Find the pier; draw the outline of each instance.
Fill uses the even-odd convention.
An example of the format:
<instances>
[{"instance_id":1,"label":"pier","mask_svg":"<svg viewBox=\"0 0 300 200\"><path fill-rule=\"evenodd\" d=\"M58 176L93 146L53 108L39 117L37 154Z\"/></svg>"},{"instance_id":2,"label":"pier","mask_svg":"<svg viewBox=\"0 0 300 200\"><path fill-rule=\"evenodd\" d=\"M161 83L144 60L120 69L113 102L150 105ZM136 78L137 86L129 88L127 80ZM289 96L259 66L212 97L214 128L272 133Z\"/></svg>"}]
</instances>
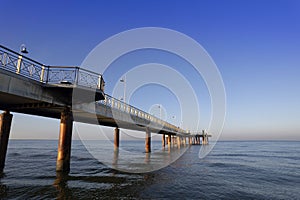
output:
<instances>
[{"instance_id":1,"label":"pier","mask_svg":"<svg viewBox=\"0 0 300 200\"><path fill-rule=\"evenodd\" d=\"M196 133L191 133L176 126L160 119L131 105L125 103L104 93L105 82L101 74L96 73L77 67L48 66L43 64L5 47L0 45L0 110L4 111L0 116L0 173L4 169L11 124L13 117L12 112L21 113L52 118L60 119L60 127L57 156L56 170L60 172L70 172L70 164L73 122L75 121L85 123L114 127L114 150L118 152L120 135L120 128L142 131L145 135L145 153L151 153L151 133L155 133L162 134L162 147L176 145L180 148L181 145L193 145L208 144L208 137L211 137L206 132Z\"/></svg>"}]
</instances>

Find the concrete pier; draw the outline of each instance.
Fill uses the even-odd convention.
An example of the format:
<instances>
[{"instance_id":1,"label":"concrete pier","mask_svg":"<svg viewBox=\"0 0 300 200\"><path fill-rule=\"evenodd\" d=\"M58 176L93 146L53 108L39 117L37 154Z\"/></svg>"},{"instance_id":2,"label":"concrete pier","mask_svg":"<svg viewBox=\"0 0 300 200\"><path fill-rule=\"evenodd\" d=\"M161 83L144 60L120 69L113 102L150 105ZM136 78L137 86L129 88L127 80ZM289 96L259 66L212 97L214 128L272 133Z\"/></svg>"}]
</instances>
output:
<instances>
[{"instance_id":1,"label":"concrete pier","mask_svg":"<svg viewBox=\"0 0 300 200\"><path fill-rule=\"evenodd\" d=\"M60 128L60 132L58 146L58 153L57 158L56 171L65 172L69 172L70 170L70 164L71 148L72 136L73 118L72 113L69 108L66 108L61 114Z\"/></svg>"},{"instance_id":2,"label":"concrete pier","mask_svg":"<svg viewBox=\"0 0 300 200\"><path fill-rule=\"evenodd\" d=\"M149 128L146 128L146 132L145 143L145 151L146 153L150 153L151 151L151 133Z\"/></svg>"},{"instance_id":3,"label":"concrete pier","mask_svg":"<svg viewBox=\"0 0 300 200\"><path fill-rule=\"evenodd\" d=\"M181 144L179 135L178 137L177 135L177 145L179 149L181 145Z\"/></svg>"},{"instance_id":4,"label":"concrete pier","mask_svg":"<svg viewBox=\"0 0 300 200\"><path fill-rule=\"evenodd\" d=\"M114 130L114 149L115 151L119 149L119 128L116 127Z\"/></svg>"},{"instance_id":5,"label":"concrete pier","mask_svg":"<svg viewBox=\"0 0 300 200\"><path fill-rule=\"evenodd\" d=\"M170 148L171 144L171 139L172 141L171 136L172 135L168 135L168 145Z\"/></svg>"},{"instance_id":6,"label":"concrete pier","mask_svg":"<svg viewBox=\"0 0 300 200\"><path fill-rule=\"evenodd\" d=\"M162 137L162 146L165 147L165 141L166 143L165 138L165 134L163 134Z\"/></svg>"},{"instance_id":7,"label":"concrete pier","mask_svg":"<svg viewBox=\"0 0 300 200\"><path fill-rule=\"evenodd\" d=\"M0 173L3 172L4 167L5 165L5 161L7 149L9 137L11 125L13 115L8 111L4 111L0 116Z\"/></svg>"}]
</instances>

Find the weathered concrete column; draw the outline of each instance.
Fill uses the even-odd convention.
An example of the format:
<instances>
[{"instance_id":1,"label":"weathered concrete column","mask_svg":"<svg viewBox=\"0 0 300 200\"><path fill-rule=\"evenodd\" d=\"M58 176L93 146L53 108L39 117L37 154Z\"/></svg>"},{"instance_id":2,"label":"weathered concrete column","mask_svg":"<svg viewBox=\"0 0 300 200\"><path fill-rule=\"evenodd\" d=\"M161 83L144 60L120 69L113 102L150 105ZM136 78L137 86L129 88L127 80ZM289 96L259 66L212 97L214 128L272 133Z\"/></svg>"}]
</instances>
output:
<instances>
[{"instance_id":1,"label":"weathered concrete column","mask_svg":"<svg viewBox=\"0 0 300 200\"><path fill-rule=\"evenodd\" d=\"M119 146L119 128L116 127L114 131L114 150L118 150Z\"/></svg>"},{"instance_id":2,"label":"weathered concrete column","mask_svg":"<svg viewBox=\"0 0 300 200\"><path fill-rule=\"evenodd\" d=\"M165 147L165 134L163 134L162 137L162 146Z\"/></svg>"},{"instance_id":3,"label":"weathered concrete column","mask_svg":"<svg viewBox=\"0 0 300 200\"><path fill-rule=\"evenodd\" d=\"M3 172L4 167L5 165L5 161L7 150L8 143L10 131L12 119L13 115L8 112L10 111L4 111L0 116L0 173Z\"/></svg>"},{"instance_id":4,"label":"weathered concrete column","mask_svg":"<svg viewBox=\"0 0 300 200\"><path fill-rule=\"evenodd\" d=\"M179 149L181 145L180 138L181 137L177 136L177 146Z\"/></svg>"},{"instance_id":5,"label":"weathered concrete column","mask_svg":"<svg viewBox=\"0 0 300 200\"><path fill-rule=\"evenodd\" d=\"M168 135L168 146L171 146L171 142L172 138L171 140L171 135Z\"/></svg>"},{"instance_id":6,"label":"weathered concrete column","mask_svg":"<svg viewBox=\"0 0 300 200\"><path fill-rule=\"evenodd\" d=\"M66 108L61 114L60 128L60 132L58 146L58 153L57 158L56 171L67 172L71 171L70 170L70 164L71 148L72 136L73 118L72 113L69 108Z\"/></svg>"},{"instance_id":7,"label":"weathered concrete column","mask_svg":"<svg viewBox=\"0 0 300 200\"><path fill-rule=\"evenodd\" d=\"M146 132L145 143L145 149L146 153L152 152L151 151L151 133L149 128L146 128Z\"/></svg>"},{"instance_id":8,"label":"weathered concrete column","mask_svg":"<svg viewBox=\"0 0 300 200\"><path fill-rule=\"evenodd\" d=\"M208 138L209 137L205 136L203 138L203 144L206 145L208 144Z\"/></svg>"}]
</instances>

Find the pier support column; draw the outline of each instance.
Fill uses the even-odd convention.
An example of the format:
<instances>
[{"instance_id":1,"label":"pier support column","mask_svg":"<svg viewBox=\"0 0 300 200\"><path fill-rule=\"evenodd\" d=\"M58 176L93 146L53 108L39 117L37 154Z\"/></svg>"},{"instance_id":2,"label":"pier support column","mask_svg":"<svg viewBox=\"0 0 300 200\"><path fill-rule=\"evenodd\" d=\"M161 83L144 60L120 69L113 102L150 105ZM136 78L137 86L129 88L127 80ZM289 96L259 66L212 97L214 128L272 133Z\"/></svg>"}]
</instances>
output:
<instances>
[{"instance_id":1,"label":"pier support column","mask_svg":"<svg viewBox=\"0 0 300 200\"><path fill-rule=\"evenodd\" d=\"M66 108L61 114L60 128L60 132L58 146L58 153L57 158L56 171L67 172L71 171L70 170L70 164L71 148L72 136L73 118L72 113L69 108Z\"/></svg>"},{"instance_id":2,"label":"pier support column","mask_svg":"<svg viewBox=\"0 0 300 200\"><path fill-rule=\"evenodd\" d=\"M168 146L171 146L171 142L172 138L171 140L171 135L168 135Z\"/></svg>"},{"instance_id":3,"label":"pier support column","mask_svg":"<svg viewBox=\"0 0 300 200\"><path fill-rule=\"evenodd\" d=\"M114 149L115 151L119 149L119 128L116 127L114 130Z\"/></svg>"},{"instance_id":4,"label":"pier support column","mask_svg":"<svg viewBox=\"0 0 300 200\"><path fill-rule=\"evenodd\" d=\"M177 136L177 146L179 149L181 145L180 138L181 137Z\"/></svg>"},{"instance_id":5,"label":"pier support column","mask_svg":"<svg viewBox=\"0 0 300 200\"><path fill-rule=\"evenodd\" d=\"M150 153L151 151L151 133L149 128L146 128L146 132L145 145L145 149L146 153Z\"/></svg>"},{"instance_id":6,"label":"pier support column","mask_svg":"<svg viewBox=\"0 0 300 200\"><path fill-rule=\"evenodd\" d=\"M163 134L162 137L162 146L165 147L165 134Z\"/></svg>"},{"instance_id":7,"label":"pier support column","mask_svg":"<svg viewBox=\"0 0 300 200\"><path fill-rule=\"evenodd\" d=\"M4 111L0 116L0 173L3 172L4 167L5 165L5 161L7 149L9 137L11 125L13 115L8 112L10 111Z\"/></svg>"}]
</instances>

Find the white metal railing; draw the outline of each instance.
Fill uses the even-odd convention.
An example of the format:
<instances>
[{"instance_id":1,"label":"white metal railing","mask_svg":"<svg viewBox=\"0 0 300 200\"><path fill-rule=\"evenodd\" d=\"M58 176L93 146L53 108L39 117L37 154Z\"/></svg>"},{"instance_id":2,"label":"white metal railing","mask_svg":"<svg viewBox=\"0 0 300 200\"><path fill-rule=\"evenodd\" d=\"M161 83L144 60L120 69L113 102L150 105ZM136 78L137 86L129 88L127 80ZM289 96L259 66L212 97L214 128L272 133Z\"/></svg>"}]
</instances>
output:
<instances>
[{"instance_id":1,"label":"white metal railing","mask_svg":"<svg viewBox=\"0 0 300 200\"><path fill-rule=\"evenodd\" d=\"M63 84L67 83L69 84L81 86L89 88L98 89L104 91L104 85L105 83L101 74L95 73L91 71L77 67L67 67L47 66L9 49L1 45L0 46L0 68L20 75L31 79L37 81L48 84Z\"/></svg>"},{"instance_id":2,"label":"white metal railing","mask_svg":"<svg viewBox=\"0 0 300 200\"><path fill-rule=\"evenodd\" d=\"M184 130L158 118L153 115L152 115L126 103L110 96L106 94L105 97L105 99L103 100L98 101L97 103L102 104L111 108L113 108L129 114L132 116L135 116L160 125L161 126L170 130L182 133L186 133L188 132Z\"/></svg>"},{"instance_id":3,"label":"white metal railing","mask_svg":"<svg viewBox=\"0 0 300 200\"><path fill-rule=\"evenodd\" d=\"M104 91L104 85L105 83L101 74L99 74L77 67L47 66L9 49L1 45L0 46L0 68L20 75L31 79L37 81L47 84L68 84L77 85L90 88L99 89ZM131 115L131 116L135 116L157 124L167 129L181 133L189 134L184 130L141 110L112 97L108 95L105 95L105 99L97 102L99 103L118 110L122 111Z\"/></svg>"}]
</instances>

